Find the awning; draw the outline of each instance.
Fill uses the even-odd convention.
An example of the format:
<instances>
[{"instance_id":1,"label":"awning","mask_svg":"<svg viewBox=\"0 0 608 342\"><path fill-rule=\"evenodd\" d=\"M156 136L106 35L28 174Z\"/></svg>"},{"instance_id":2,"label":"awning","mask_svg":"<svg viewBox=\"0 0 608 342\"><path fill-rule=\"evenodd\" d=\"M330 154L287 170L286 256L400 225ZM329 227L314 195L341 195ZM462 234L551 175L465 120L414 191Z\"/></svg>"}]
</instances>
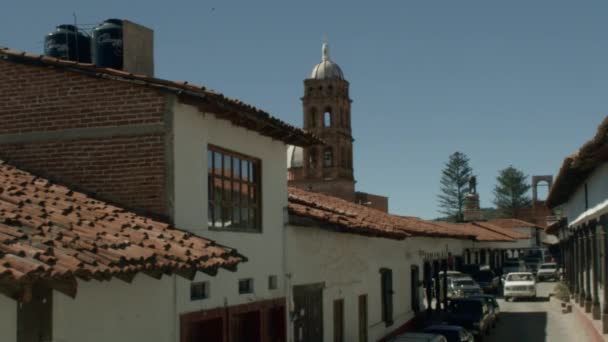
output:
<instances>
[{"instance_id":1,"label":"awning","mask_svg":"<svg viewBox=\"0 0 608 342\"><path fill-rule=\"evenodd\" d=\"M604 214L608 213L608 199L604 201L580 214L576 219L569 224L570 228L592 220L597 219Z\"/></svg>"}]
</instances>

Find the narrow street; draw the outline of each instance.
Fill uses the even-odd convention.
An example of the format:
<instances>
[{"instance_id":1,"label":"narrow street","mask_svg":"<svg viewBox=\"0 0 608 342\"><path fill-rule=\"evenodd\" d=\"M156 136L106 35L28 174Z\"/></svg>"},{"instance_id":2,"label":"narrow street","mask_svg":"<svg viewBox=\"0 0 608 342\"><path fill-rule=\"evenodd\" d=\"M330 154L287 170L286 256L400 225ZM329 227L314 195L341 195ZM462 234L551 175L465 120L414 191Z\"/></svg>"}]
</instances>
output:
<instances>
[{"instance_id":1,"label":"narrow street","mask_svg":"<svg viewBox=\"0 0 608 342\"><path fill-rule=\"evenodd\" d=\"M501 318L497 325L483 341L490 342L538 342L542 341L553 342L586 341L590 340L580 323L576 319L573 313L565 314L561 313L559 304L555 298L548 300L556 282L542 282L537 285L537 292L538 298L534 301L519 300L506 302L502 299L498 299L501 310Z\"/></svg>"}]
</instances>

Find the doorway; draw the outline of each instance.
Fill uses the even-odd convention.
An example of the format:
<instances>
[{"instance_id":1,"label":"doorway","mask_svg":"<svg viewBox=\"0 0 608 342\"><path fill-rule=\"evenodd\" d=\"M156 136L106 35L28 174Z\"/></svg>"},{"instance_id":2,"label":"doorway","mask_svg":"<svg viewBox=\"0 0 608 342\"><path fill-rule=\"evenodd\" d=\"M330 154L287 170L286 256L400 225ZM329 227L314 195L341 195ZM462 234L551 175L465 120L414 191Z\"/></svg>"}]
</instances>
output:
<instances>
[{"instance_id":1,"label":"doorway","mask_svg":"<svg viewBox=\"0 0 608 342\"><path fill-rule=\"evenodd\" d=\"M324 283L319 283L315 284L293 286L293 290L295 315L294 328L295 342L316 342L323 341L323 301L322 297L323 293Z\"/></svg>"},{"instance_id":2,"label":"doorway","mask_svg":"<svg viewBox=\"0 0 608 342\"><path fill-rule=\"evenodd\" d=\"M412 265L411 268L411 278L410 276L411 282L410 286L411 288L411 307L414 312L417 313L420 311L420 296L419 285L420 281L419 276L419 267L416 265Z\"/></svg>"}]
</instances>

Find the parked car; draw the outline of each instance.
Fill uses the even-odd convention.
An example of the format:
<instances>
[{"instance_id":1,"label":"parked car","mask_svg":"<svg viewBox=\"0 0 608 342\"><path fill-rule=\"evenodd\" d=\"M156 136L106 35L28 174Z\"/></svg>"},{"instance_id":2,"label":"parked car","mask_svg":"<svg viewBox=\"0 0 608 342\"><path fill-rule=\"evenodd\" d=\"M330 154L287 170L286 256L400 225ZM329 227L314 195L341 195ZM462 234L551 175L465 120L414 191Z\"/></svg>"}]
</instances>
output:
<instances>
[{"instance_id":1,"label":"parked car","mask_svg":"<svg viewBox=\"0 0 608 342\"><path fill-rule=\"evenodd\" d=\"M461 266L461 272L469 275L472 275L479 271L480 269L480 265L478 264L465 264Z\"/></svg>"},{"instance_id":2,"label":"parked car","mask_svg":"<svg viewBox=\"0 0 608 342\"><path fill-rule=\"evenodd\" d=\"M476 339L481 339L485 335L489 333L489 328L491 323L490 310L485 301L479 298L465 298L463 299L456 299L451 301L448 307L448 312L446 317L449 324L458 325L464 327L476 336Z\"/></svg>"},{"instance_id":3,"label":"parked car","mask_svg":"<svg viewBox=\"0 0 608 342\"><path fill-rule=\"evenodd\" d=\"M480 294L478 295L474 295L470 297L473 298L479 298L484 299L491 309L492 323L493 328L499 319L500 311L500 307L497 301L496 300L495 296L486 294Z\"/></svg>"},{"instance_id":4,"label":"parked car","mask_svg":"<svg viewBox=\"0 0 608 342\"><path fill-rule=\"evenodd\" d=\"M392 342L447 342L446 338L442 335L438 334L424 333L415 333L409 332L399 335L389 341Z\"/></svg>"},{"instance_id":5,"label":"parked car","mask_svg":"<svg viewBox=\"0 0 608 342\"><path fill-rule=\"evenodd\" d=\"M451 286L451 279L458 277L467 276L458 271L449 271L445 272L440 270L439 275L439 280L440 298L443 298L444 284L444 279L447 273L447 276L448 292L447 294L448 298L451 298L453 290Z\"/></svg>"},{"instance_id":6,"label":"parked car","mask_svg":"<svg viewBox=\"0 0 608 342\"><path fill-rule=\"evenodd\" d=\"M556 263L544 263L540 265L540 266L536 276L538 281L547 280L545 279L559 280L559 275L558 268Z\"/></svg>"},{"instance_id":7,"label":"parked car","mask_svg":"<svg viewBox=\"0 0 608 342\"><path fill-rule=\"evenodd\" d=\"M518 272L514 273L509 273L505 278L503 294L506 302L507 301L512 298L536 298L536 282L534 276L531 272Z\"/></svg>"},{"instance_id":8,"label":"parked car","mask_svg":"<svg viewBox=\"0 0 608 342\"><path fill-rule=\"evenodd\" d=\"M525 271L524 266L520 260L518 259L506 259L502 267L502 274L505 275L509 273L516 272L521 272Z\"/></svg>"},{"instance_id":9,"label":"parked car","mask_svg":"<svg viewBox=\"0 0 608 342\"><path fill-rule=\"evenodd\" d=\"M422 331L425 333L439 334L445 337L448 342L474 342L474 337L469 331L464 328L460 326L454 325L432 325L427 327Z\"/></svg>"},{"instance_id":10,"label":"parked car","mask_svg":"<svg viewBox=\"0 0 608 342\"><path fill-rule=\"evenodd\" d=\"M489 270L481 270L473 275L473 279L478 283L484 293L492 293L496 294L498 291L500 283L500 279L493 271L488 269Z\"/></svg>"},{"instance_id":11,"label":"parked car","mask_svg":"<svg viewBox=\"0 0 608 342\"><path fill-rule=\"evenodd\" d=\"M462 275L464 276L450 278L448 281L448 298L462 298L467 297L471 295L483 293L480 287L470 276Z\"/></svg>"},{"instance_id":12,"label":"parked car","mask_svg":"<svg viewBox=\"0 0 608 342\"><path fill-rule=\"evenodd\" d=\"M527 273L528 272L532 272L530 273L536 274L541 263L542 263L542 259L540 257L534 256L528 256L524 258L524 260Z\"/></svg>"}]
</instances>

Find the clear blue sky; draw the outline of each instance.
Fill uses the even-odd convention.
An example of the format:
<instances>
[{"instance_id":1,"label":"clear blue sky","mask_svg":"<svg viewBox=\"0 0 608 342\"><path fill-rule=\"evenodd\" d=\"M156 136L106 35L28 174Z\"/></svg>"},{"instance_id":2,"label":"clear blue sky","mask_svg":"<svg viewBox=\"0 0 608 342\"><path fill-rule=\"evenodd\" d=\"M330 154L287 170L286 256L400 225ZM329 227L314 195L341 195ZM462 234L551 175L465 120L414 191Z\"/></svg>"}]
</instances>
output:
<instances>
[{"instance_id":1,"label":"clear blue sky","mask_svg":"<svg viewBox=\"0 0 608 342\"><path fill-rule=\"evenodd\" d=\"M498 170L512 164L530 174L555 174L565 156L573 152L594 134L597 126L608 112L608 1L515 0L503 1L318 1L51 1L12 1L0 11L0 45L33 52L41 52L43 36L57 24L72 23L72 13L77 12L79 23L90 24L111 17L129 19L155 29L156 76L176 80L185 80L207 86L257 106L290 123L301 126L303 81L320 58L321 39L325 34L329 37L333 60L340 65L351 84L355 173L358 190L389 195L391 212L428 218L437 216L437 200L441 168L451 153L458 150L467 154L477 175L482 206L491 205L493 187Z\"/></svg>"}]
</instances>

